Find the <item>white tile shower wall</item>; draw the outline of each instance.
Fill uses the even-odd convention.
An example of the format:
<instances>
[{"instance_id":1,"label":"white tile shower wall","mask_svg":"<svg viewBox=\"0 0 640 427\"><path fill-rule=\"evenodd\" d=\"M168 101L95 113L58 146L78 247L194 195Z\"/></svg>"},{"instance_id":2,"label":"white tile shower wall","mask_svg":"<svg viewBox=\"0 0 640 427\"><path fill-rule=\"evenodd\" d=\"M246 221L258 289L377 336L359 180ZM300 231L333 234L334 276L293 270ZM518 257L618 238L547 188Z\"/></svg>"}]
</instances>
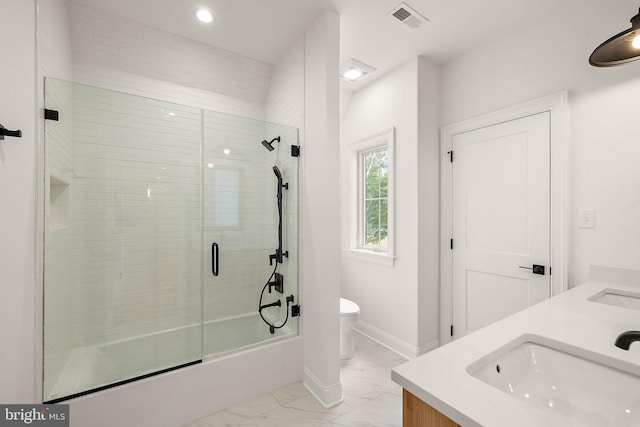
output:
<instances>
[{"instance_id":1,"label":"white tile shower wall","mask_svg":"<svg viewBox=\"0 0 640 427\"><path fill-rule=\"evenodd\" d=\"M304 49L303 38L300 38L293 44L289 50L277 63L274 69L268 94L266 101L266 109L265 120L274 123L278 123L297 128L302 130L304 123ZM303 136L303 131L299 133Z\"/></svg>"},{"instance_id":2,"label":"white tile shower wall","mask_svg":"<svg viewBox=\"0 0 640 427\"><path fill-rule=\"evenodd\" d=\"M38 64L40 68L41 75L63 79L72 79L72 58L71 43L67 0L37 0L38 12L37 28L38 58Z\"/></svg>"},{"instance_id":3,"label":"white tile shower wall","mask_svg":"<svg viewBox=\"0 0 640 427\"><path fill-rule=\"evenodd\" d=\"M271 65L262 63L234 53L200 43L104 12L88 6L72 1L70 7L74 81L201 108L260 119L264 118L264 105L273 69Z\"/></svg>"},{"instance_id":4,"label":"white tile shower wall","mask_svg":"<svg viewBox=\"0 0 640 427\"><path fill-rule=\"evenodd\" d=\"M278 109L285 109L297 118L296 125L301 122L303 97L302 50L295 50L294 60L298 66L294 73L281 73L275 90L271 90L273 67L230 52L208 46L134 22L126 20L76 2L71 2L70 7L75 81L206 109L257 119L264 119L267 92L287 95L279 101ZM229 287L228 297L235 301L242 301L242 294L249 292L270 273L259 266L248 270L239 267L239 256L232 258L233 252L226 251L222 256L235 262L225 264L225 273L235 277L234 281L242 281L243 285ZM246 298L241 307L233 307L231 301L213 292L205 292L205 306L210 313L206 319L221 318L234 313L255 310L255 298ZM253 265L266 265L265 249L262 244L245 255ZM257 218L257 206L265 206L254 198L240 201L243 208L240 214ZM255 177L249 172L242 176L242 185L250 187L260 180L261 186L265 177ZM227 229L225 238L237 241L251 232L245 231L243 236L236 231L231 234ZM291 99L290 92L279 89L292 83L296 86L295 96ZM205 254L209 253L212 235L205 234ZM258 136L247 144L257 144L264 136L264 130ZM226 156L227 160L238 154L233 150ZM205 263L210 263L210 257L205 256ZM259 192L264 197L262 187Z\"/></svg>"},{"instance_id":5,"label":"white tile shower wall","mask_svg":"<svg viewBox=\"0 0 640 427\"><path fill-rule=\"evenodd\" d=\"M296 298L294 303L299 305L303 287L299 280L300 258L298 254L300 239L304 237L300 235L299 201L303 191L302 185L303 181L300 177L304 176L304 81L305 77L304 60L304 37L300 37L278 61L274 69L266 104L265 120L272 123L280 123L298 130L296 135L290 135L285 132L281 144L282 152L274 152L264 160L267 162L265 169L270 172L270 165L278 164L291 188L297 191L286 191L284 201L285 216L284 223L284 242L285 250L289 250L289 257L282 266L281 271L285 278L285 295L295 294ZM291 157L288 151L291 144L302 145L302 156L298 158ZM267 136L277 132L277 126L272 131L268 128ZM267 186L266 192L274 191L272 186ZM281 316L283 311L279 310L276 315ZM267 181L272 183L272 176Z\"/></svg>"},{"instance_id":6,"label":"white tile shower wall","mask_svg":"<svg viewBox=\"0 0 640 427\"><path fill-rule=\"evenodd\" d=\"M270 140L276 137L280 137L280 143L274 143L274 151L269 152L262 160L263 168L263 186L262 190L265 195L264 200L264 219L267 225L263 230L262 241L269 254L274 253L278 245L277 179L273 171L273 165L278 166L283 178L283 184L287 186L282 192L283 220L282 229L283 239L282 250L288 254L278 266L277 272L283 275L285 296L294 295L294 305L299 303L298 296L298 192L299 188L298 169L299 159L291 156L291 145L298 145L298 129L272 123L267 123L265 129L265 139ZM278 325L282 324L286 317L286 305L283 300L283 306L271 308L264 314L273 324ZM292 320L291 324L293 328L297 320ZM267 296L268 303L272 300Z\"/></svg>"},{"instance_id":7,"label":"white tile shower wall","mask_svg":"<svg viewBox=\"0 0 640 427\"><path fill-rule=\"evenodd\" d=\"M74 331L74 346L81 347L191 324L199 320L200 254L198 244L200 228L200 157L201 113L196 109L75 84L74 93L74 187L71 200L73 243L74 317L79 329Z\"/></svg>"},{"instance_id":8,"label":"white tile shower wall","mask_svg":"<svg viewBox=\"0 0 640 427\"><path fill-rule=\"evenodd\" d=\"M44 290L44 355L44 374L59 373L73 345L72 341L74 326L72 311L67 308L72 298L72 264L70 254L72 250L72 238L69 220L69 194L72 183L73 154L72 135L72 121L70 115L63 115L58 122L49 121L45 123L46 155L44 174L44 228L45 234L44 275L47 286ZM67 111L72 111L72 93L70 84L46 84L46 108ZM48 396L54 381L46 377L44 394Z\"/></svg>"},{"instance_id":9,"label":"white tile shower wall","mask_svg":"<svg viewBox=\"0 0 640 427\"><path fill-rule=\"evenodd\" d=\"M205 91L147 77L90 64L74 62L74 81L86 84L136 95L157 99L212 111L217 111L261 120L264 116L264 105L260 102L240 99Z\"/></svg>"},{"instance_id":10,"label":"white tile shower wall","mask_svg":"<svg viewBox=\"0 0 640 427\"><path fill-rule=\"evenodd\" d=\"M289 187L283 190L283 205L285 209L297 202L297 159L290 157L290 144L297 144L297 129L219 113L204 112L204 252L209 255L213 241L219 245L219 277L211 276L211 256L205 256L205 321L216 320L255 312L259 302L260 292L275 267L269 264L269 255L275 252L277 245L277 180L272 170L273 164L278 164ZM285 275L285 295L297 295L297 247L289 247L287 237L296 234L297 224L296 208L292 207L283 214L286 221L282 229L285 237L284 250L289 250L289 255L277 271ZM286 318L285 305L280 308L274 307L264 311L264 316L277 326ZM260 143L263 139L271 140L277 136L281 137L281 143L274 143L275 151L267 152ZM271 303L279 297L265 292L263 303ZM275 159L282 156L282 162Z\"/></svg>"},{"instance_id":11,"label":"white tile shower wall","mask_svg":"<svg viewBox=\"0 0 640 427\"><path fill-rule=\"evenodd\" d=\"M211 274L211 256L205 256L205 321L222 319L240 314L255 312L258 304L259 291L268 277L268 249L264 245L262 237L263 229L267 226L264 213L266 209L265 202L263 167L264 149L260 143L264 137L264 122L207 111L204 114L204 190L203 194L204 212L204 254L210 254L212 242L219 244L219 276L215 277Z\"/></svg>"}]
</instances>

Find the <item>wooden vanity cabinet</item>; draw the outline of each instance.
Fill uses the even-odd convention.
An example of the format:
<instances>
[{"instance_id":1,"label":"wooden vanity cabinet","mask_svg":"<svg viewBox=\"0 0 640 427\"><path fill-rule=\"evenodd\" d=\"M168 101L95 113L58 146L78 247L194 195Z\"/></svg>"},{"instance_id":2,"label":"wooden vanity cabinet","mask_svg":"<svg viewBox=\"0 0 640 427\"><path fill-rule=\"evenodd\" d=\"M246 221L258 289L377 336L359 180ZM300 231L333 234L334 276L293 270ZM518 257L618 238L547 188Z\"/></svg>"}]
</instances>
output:
<instances>
[{"instance_id":1,"label":"wooden vanity cabinet","mask_svg":"<svg viewBox=\"0 0 640 427\"><path fill-rule=\"evenodd\" d=\"M403 427L462 427L405 389L403 389Z\"/></svg>"}]
</instances>

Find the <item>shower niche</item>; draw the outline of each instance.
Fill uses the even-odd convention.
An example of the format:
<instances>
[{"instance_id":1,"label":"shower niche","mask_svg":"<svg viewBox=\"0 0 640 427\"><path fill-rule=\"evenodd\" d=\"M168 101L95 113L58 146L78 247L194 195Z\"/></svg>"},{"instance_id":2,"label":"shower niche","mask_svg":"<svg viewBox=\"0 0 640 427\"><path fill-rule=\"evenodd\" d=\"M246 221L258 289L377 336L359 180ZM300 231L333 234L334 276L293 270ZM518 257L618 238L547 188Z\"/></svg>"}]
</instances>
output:
<instances>
[{"instance_id":1,"label":"shower niche","mask_svg":"<svg viewBox=\"0 0 640 427\"><path fill-rule=\"evenodd\" d=\"M53 403L135 380L298 334L298 319L289 312L298 299L298 157L291 157L292 146L297 147L299 131L295 128L49 78L45 83L45 108L59 111L59 121L45 120L44 364L43 401ZM284 279L282 292L265 293L263 303L275 304L259 312L261 292L274 270L269 257L280 247L279 236L288 256L277 266ZM276 165L288 187L279 202L274 169ZM266 150L261 142L281 137L273 150ZM261 318L261 313L270 323L284 326L273 331ZM282 224L278 208L282 205Z\"/></svg>"},{"instance_id":2,"label":"shower niche","mask_svg":"<svg viewBox=\"0 0 640 427\"><path fill-rule=\"evenodd\" d=\"M49 226L51 230L63 229L69 227L69 192L70 194L69 183L50 175L49 198L49 211L50 215L49 220Z\"/></svg>"}]
</instances>

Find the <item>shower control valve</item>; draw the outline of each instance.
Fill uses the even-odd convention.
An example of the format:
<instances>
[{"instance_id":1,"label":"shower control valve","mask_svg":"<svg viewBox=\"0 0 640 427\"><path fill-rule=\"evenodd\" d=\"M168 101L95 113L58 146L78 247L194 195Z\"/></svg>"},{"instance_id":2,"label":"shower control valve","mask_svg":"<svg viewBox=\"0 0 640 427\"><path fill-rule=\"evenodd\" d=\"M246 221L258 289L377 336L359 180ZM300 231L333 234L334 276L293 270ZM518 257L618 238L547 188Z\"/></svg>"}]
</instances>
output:
<instances>
[{"instance_id":1,"label":"shower control valve","mask_svg":"<svg viewBox=\"0 0 640 427\"><path fill-rule=\"evenodd\" d=\"M274 265L273 264L274 259L277 263L282 263L283 261L283 257L289 258L288 257L289 254L288 251L283 251L280 249L276 249L275 253L269 255L269 259L270 265Z\"/></svg>"},{"instance_id":2,"label":"shower control valve","mask_svg":"<svg viewBox=\"0 0 640 427\"><path fill-rule=\"evenodd\" d=\"M282 274L276 273L275 274L275 280L271 282L269 282L269 293L271 293L273 288L278 292L282 294L283 292L284 294L284 279Z\"/></svg>"}]
</instances>

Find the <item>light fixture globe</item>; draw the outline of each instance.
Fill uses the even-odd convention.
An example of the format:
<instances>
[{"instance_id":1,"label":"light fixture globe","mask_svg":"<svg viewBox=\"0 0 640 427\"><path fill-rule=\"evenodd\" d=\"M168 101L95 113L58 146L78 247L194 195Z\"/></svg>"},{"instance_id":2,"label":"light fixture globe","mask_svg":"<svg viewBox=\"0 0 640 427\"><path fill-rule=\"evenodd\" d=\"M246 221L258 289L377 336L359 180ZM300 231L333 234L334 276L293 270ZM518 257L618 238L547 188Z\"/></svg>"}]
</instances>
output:
<instances>
[{"instance_id":1,"label":"light fixture globe","mask_svg":"<svg viewBox=\"0 0 640 427\"><path fill-rule=\"evenodd\" d=\"M619 65L640 59L640 12L631 19L632 27L610 38L595 49L589 58L589 63L594 66L599 67L606 67Z\"/></svg>"}]
</instances>

